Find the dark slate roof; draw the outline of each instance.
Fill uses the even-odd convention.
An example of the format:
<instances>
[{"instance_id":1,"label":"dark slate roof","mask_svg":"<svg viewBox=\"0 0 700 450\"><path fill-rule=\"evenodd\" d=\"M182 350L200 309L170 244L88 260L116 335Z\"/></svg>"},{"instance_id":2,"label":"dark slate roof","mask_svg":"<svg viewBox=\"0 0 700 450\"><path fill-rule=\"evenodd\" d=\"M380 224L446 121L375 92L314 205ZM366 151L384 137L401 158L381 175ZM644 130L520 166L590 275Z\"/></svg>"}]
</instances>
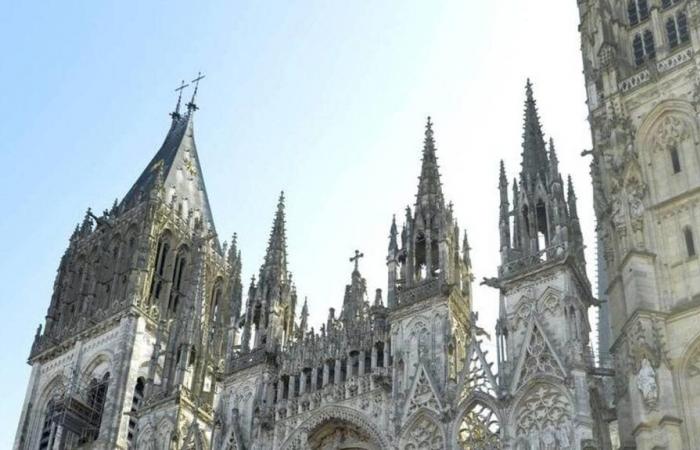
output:
<instances>
[{"instance_id":1,"label":"dark slate roof","mask_svg":"<svg viewBox=\"0 0 700 450\"><path fill-rule=\"evenodd\" d=\"M121 204L128 208L150 193L155 186L160 173L164 182L165 190L168 199L173 188L179 200L187 199L189 208L201 211L206 231L215 232L214 222L207 194L194 138L193 123L193 115L190 110L183 116L175 114L169 131L161 147L125 196Z\"/></svg>"}]
</instances>

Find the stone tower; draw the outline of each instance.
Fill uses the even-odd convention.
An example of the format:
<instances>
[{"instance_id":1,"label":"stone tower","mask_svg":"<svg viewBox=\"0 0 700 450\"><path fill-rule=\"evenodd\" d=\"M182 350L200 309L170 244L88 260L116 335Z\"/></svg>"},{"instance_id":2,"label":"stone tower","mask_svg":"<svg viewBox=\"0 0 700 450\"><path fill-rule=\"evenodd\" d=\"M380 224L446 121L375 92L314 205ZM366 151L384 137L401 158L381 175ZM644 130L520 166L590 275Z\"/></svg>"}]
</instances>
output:
<instances>
[{"instance_id":1,"label":"stone tower","mask_svg":"<svg viewBox=\"0 0 700 450\"><path fill-rule=\"evenodd\" d=\"M614 399L620 443L623 448L652 449L700 448L700 332L697 325L700 318L700 262L697 257L700 232L700 69L700 2L693 0L579 0L581 41L593 147L590 151L596 217L607 284L610 348L616 374Z\"/></svg>"},{"instance_id":2,"label":"stone tower","mask_svg":"<svg viewBox=\"0 0 700 450\"><path fill-rule=\"evenodd\" d=\"M154 448L155 443L167 442L180 449L210 440L216 379L223 368L226 351L236 337L233 319L241 313L240 255L234 242L227 254L217 239L194 139L195 91L182 115L179 99L164 143L123 200L99 216L89 210L82 223L76 227L59 267L44 327L39 326L29 359L32 371L14 449L83 449Z\"/></svg>"},{"instance_id":3,"label":"stone tower","mask_svg":"<svg viewBox=\"0 0 700 450\"><path fill-rule=\"evenodd\" d=\"M507 448L524 449L582 449L607 448L607 429L600 418L601 410L589 339L588 309L595 303L585 269L583 243L573 187L569 177L566 187L559 170L557 157L553 141L546 144L539 120L531 84L527 81L521 169L518 179L514 180L510 199L505 167L501 162L499 181L500 199L500 236L501 264L498 278L486 282L500 289L500 307L497 331L499 394L509 419L504 425Z\"/></svg>"}]
</instances>

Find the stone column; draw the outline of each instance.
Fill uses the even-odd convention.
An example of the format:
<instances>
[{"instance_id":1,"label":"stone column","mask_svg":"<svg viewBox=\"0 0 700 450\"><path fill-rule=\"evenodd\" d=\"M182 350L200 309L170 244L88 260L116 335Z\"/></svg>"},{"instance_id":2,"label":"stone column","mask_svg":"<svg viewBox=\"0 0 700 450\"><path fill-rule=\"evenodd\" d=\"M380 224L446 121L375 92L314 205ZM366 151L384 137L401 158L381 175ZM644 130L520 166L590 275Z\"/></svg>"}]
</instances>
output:
<instances>
[{"instance_id":1,"label":"stone column","mask_svg":"<svg viewBox=\"0 0 700 450\"><path fill-rule=\"evenodd\" d=\"M325 387L329 382L329 364L327 361L323 363L322 386L323 387Z\"/></svg>"},{"instance_id":2,"label":"stone column","mask_svg":"<svg viewBox=\"0 0 700 450\"><path fill-rule=\"evenodd\" d=\"M317 388L318 369L319 368L315 367L312 369L311 376L311 388L308 388L309 392L315 391Z\"/></svg>"},{"instance_id":3,"label":"stone column","mask_svg":"<svg viewBox=\"0 0 700 450\"><path fill-rule=\"evenodd\" d=\"M336 384L340 384L341 380L341 362L340 358L335 360L335 364L334 383Z\"/></svg>"},{"instance_id":4,"label":"stone column","mask_svg":"<svg viewBox=\"0 0 700 450\"><path fill-rule=\"evenodd\" d=\"M363 349L359 354L359 367L358 372L359 370L359 375L364 375L365 371L365 363L366 353Z\"/></svg>"},{"instance_id":5,"label":"stone column","mask_svg":"<svg viewBox=\"0 0 700 450\"><path fill-rule=\"evenodd\" d=\"M299 395L302 396L305 392L306 394L306 372L304 371L302 371L300 380L300 384Z\"/></svg>"},{"instance_id":6,"label":"stone column","mask_svg":"<svg viewBox=\"0 0 700 450\"><path fill-rule=\"evenodd\" d=\"M374 370L377 366L377 350L376 345L373 345L371 351L371 370Z\"/></svg>"}]
</instances>

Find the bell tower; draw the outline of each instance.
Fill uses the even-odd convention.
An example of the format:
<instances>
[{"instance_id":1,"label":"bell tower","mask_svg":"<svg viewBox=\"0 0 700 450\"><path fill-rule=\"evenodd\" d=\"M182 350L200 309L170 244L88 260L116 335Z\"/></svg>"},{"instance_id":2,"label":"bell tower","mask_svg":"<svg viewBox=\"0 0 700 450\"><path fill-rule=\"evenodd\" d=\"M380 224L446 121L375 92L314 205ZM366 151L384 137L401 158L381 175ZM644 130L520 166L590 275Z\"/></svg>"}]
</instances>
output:
<instances>
[{"instance_id":1,"label":"bell tower","mask_svg":"<svg viewBox=\"0 0 700 450\"><path fill-rule=\"evenodd\" d=\"M590 155L598 236L601 244L598 253L605 283L599 296L608 300L601 323L610 325L601 335L606 339L600 344L609 347L616 373L614 402L621 448L656 449L700 448L700 374L696 368L700 359L700 340L697 325L700 314L700 263L697 256L700 231L700 115L700 27L700 3L695 0L579 0L581 43L593 147L584 153Z\"/></svg>"},{"instance_id":2,"label":"bell tower","mask_svg":"<svg viewBox=\"0 0 700 450\"><path fill-rule=\"evenodd\" d=\"M586 274L582 240L573 185L570 178L564 186L553 141L547 145L542 131L531 84L528 80L526 88L521 170L518 179L514 180L510 197L505 165L501 162L499 175L500 205L499 221L501 256L498 278L484 281L500 290L500 305L497 326L497 353L499 372L499 397L507 400L513 418L506 433L512 448L570 448L574 449L607 448L607 430L600 419L601 411L589 338L588 309L596 303Z\"/></svg>"}]
</instances>

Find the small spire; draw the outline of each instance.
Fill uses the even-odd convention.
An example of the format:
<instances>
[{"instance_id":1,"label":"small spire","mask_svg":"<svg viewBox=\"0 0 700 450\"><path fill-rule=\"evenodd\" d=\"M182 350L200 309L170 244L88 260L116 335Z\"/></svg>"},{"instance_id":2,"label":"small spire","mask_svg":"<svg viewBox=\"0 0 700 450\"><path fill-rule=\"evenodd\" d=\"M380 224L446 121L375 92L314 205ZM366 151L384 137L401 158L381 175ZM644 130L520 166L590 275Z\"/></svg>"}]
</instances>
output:
<instances>
[{"instance_id":1,"label":"small spire","mask_svg":"<svg viewBox=\"0 0 700 450\"><path fill-rule=\"evenodd\" d=\"M504 160L503 162L502 158L500 162L499 177L500 206L500 217L501 221L507 220L509 207L508 193L507 191L508 187L508 183L506 175Z\"/></svg>"},{"instance_id":2,"label":"small spire","mask_svg":"<svg viewBox=\"0 0 700 450\"><path fill-rule=\"evenodd\" d=\"M182 95L182 91L187 87L190 85L186 84L183 79L180 86L177 89L176 87L175 92L178 92L178 98L175 110L169 115L174 119L172 120L176 120L180 118L180 108Z\"/></svg>"},{"instance_id":3,"label":"small spire","mask_svg":"<svg viewBox=\"0 0 700 450\"><path fill-rule=\"evenodd\" d=\"M382 290L380 289L376 289L375 294L374 305L372 306L379 307L383 307L382 292Z\"/></svg>"},{"instance_id":4,"label":"small spire","mask_svg":"<svg viewBox=\"0 0 700 450\"><path fill-rule=\"evenodd\" d=\"M303 337L306 332L308 328L308 319L309 315L308 306L308 302L307 297L305 297L300 316L300 323L299 327L300 333L300 337L304 338Z\"/></svg>"},{"instance_id":5,"label":"small spire","mask_svg":"<svg viewBox=\"0 0 700 450\"><path fill-rule=\"evenodd\" d=\"M524 120L522 150L522 166L521 177L525 182L530 177L531 182L536 182L540 175L544 176L548 169L547 152L543 134L530 80L528 79L526 85L526 97L524 109Z\"/></svg>"},{"instance_id":6,"label":"small spire","mask_svg":"<svg viewBox=\"0 0 700 450\"><path fill-rule=\"evenodd\" d=\"M194 83L195 87L193 91L192 97L190 101L187 105L188 109L189 112L195 111L199 109L196 104L195 101L198 90L199 82L207 75L204 75L200 72L198 72L198 76L190 82Z\"/></svg>"},{"instance_id":7,"label":"small spire","mask_svg":"<svg viewBox=\"0 0 700 450\"><path fill-rule=\"evenodd\" d=\"M471 263L470 254L471 247L469 246L468 235L466 230L464 230L462 247L463 253L463 261L467 267L471 267Z\"/></svg>"},{"instance_id":8,"label":"small spire","mask_svg":"<svg viewBox=\"0 0 700 450\"><path fill-rule=\"evenodd\" d=\"M389 248L388 248L390 252L394 252L398 251L398 246L397 237L398 233L396 223L396 218L394 214L392 218L392 223L390 228L390 232L389 239L390 239Z\"/></svg>"},{"instance_id":9,"label":"small spire","mask_svg":"<svg viewBox=\"0 0 700 450\"><path fill-rule=\"evenodd\" d=\"M440 209L444 209L444 202L440 179L439 168L436 155L436 146L434 137L433 124L429 115L426 124L422 160L422 164L417 196L417 205L434 206Z\"/></svg>"},{"instance_id":10,"label":"small spire","mask_svg":"<svg viewBox=\"0 0 700 450\"><path fill-rule=\"evenodd\" d=\"M577 207L577 201L571 176L569 175L567 179L567 200L570 218L573 220L578 220Z\"/></svg>"},{"instance_id":11,"label":"small spire","mask_svg":"<svg viewBox=\"0 0 700 450\"><path fill-rule=\"evenodd\" d=\"M92 211L90 207L88 207L86 212L82 223L80 229L81 234L89 234L92 230L93 226L92 215Z\"/></svg>"},{"instance_id":12,"label":"small spire","mask_svg":"<svg viewBox=\"0 0 700 450\"><path fill-rule=\"evenodd\" d=\"M273 224L269 239L263 267L261 269L261 280L264 273L275 273L274 277L280 280L287 278L287 265L286 242L285 219L285 201L284 190L280 194Z\"/></svg>"},{"instance_id":13,"label":"small spire","mask_svg":"<svg viewBox=\"0 0 700 450\"><path fill-rule=\"evenodd\" d=\"M553 138L550 137L549 144L549 152L550 174L550 182L554 182L559 180L559 163L558 158L556 154L556 151Z\"/></svg>"},{"instance_id":14,"label":"small spire","mask_svg":"<svg viewBox=\"0 0 700 450\"><path fill-rule=\"evenodd\" d=\"M237 241L237 233L234 232L231 241L231 245L229 249L228 250L228 261L231 266L233 266L234 265L238 254Z\"/></svg>"}]
</instances>

